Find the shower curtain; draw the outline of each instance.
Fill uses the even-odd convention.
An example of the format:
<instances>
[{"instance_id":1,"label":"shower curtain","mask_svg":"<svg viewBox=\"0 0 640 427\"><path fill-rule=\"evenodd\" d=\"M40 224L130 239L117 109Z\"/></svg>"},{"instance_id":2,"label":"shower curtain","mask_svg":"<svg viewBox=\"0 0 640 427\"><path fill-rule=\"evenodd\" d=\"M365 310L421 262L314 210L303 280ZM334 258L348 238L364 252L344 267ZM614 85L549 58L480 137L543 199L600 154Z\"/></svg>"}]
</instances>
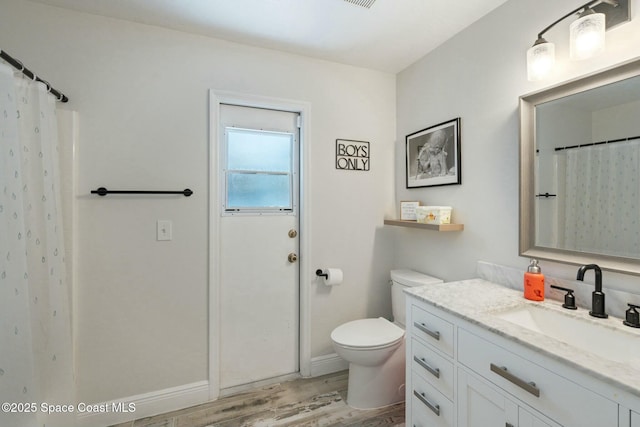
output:
<instances>
[{"instance_id":1,"label":"shower curtain","mask_svg":"<svg viewBox=\"0 0 640 427\"><path fill-rule=\"evenodd\" d=\"M64 241L63 237L57 124L55 99L47 93L45 85L14 75L13 69L0 63L0 401L4 403L0 415L0 426L69 426L74 424L75 415L62 412L47 413L43 404L75 404L73 371L70 312L70 292L66 278Z\"/></svg>"},{"instance_id":2,"label":"shower curtain","mask_svg":"<svg viewBox=\"0 0 640 427\"><path fill-rule=\"evenodd\" d=\"M635 140L565 150L565 162L564 209L564 248L577 251L601 253L611 255L638 258L640 254L640 187L639 183L640 155L640 140Z\"/></svg>"}]
</instances>

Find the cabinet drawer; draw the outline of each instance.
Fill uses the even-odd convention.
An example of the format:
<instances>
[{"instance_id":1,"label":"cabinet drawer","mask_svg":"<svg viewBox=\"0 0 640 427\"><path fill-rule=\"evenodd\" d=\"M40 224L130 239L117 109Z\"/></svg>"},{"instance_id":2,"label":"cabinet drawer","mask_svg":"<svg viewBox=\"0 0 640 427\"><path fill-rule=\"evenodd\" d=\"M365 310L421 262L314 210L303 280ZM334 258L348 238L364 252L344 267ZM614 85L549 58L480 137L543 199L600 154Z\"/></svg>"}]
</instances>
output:
<instances>
[{"instance_id":1,"label":"cabinet drawer","mask_svg":"<svg viewBox=\"0 0 640 427\"><path fill-rule=\"evenodd\" d=\"M454 338L453 325L437 316L434 315L419 307L412 305L412 323L410 326L412 335L420 338L449 356L453 357Z\"/></svg>"},{"instance_id":2,"label":"cabinet drawer","mask_svg":"<svg viewBox=\"0 0 640 427\"><path fill-rule=\"evenodd\" d=\"M436 388L449 399L453 400L454 380L454 367L452 361L441 356L427 346L415 339L411 340L411 361L412 371L418 373L432 385Z\"/></svg>"},{"instance_id":3,"label":"cabinet drawer","mask_svg":"<svg viewBox=\"0 0 640 427\"><path fill-rule=\"evenodd\" d=\"M563 425L570 426L580 426L617 427L618 411L617 404L561 376L523 358L501 347L460 328L458 328L458 360L462 363L500 387Z\"/></svg>"},{"instance_id":4,"label":"cabinet drawer","mask_svg":"<svg viewBox=\"0 0 640 427\"><path fill-rule=\"evenodd\" d=\"M426 381L417 374L412 374L412 380L411 415L412 417L411 424L407 423L408 426L423 427L453 427L454 418L453 415L453 403L440 393Z\"/></svg>"}]
</instances>

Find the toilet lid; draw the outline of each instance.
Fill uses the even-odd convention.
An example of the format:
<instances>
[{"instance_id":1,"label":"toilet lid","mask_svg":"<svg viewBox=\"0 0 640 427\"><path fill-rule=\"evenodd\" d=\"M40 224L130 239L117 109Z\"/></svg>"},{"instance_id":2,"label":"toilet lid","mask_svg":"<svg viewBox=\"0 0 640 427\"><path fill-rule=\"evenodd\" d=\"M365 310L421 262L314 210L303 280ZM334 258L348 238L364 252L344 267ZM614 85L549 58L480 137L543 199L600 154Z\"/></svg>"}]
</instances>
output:
<instances>
[{"instance_id":1,"label":"toilet lid","mask_svg":"<svg viewBox=\"0 0 640 427\"><path fill-rule=\"evenodd\" d=\"M401 339L404 335L404 330L386 319L381 317L377 318L362 319L348 322L334 329L331 335L331 339L338 344L351 347L378 347L391 344Z\"/></svg>"}]
</instances>

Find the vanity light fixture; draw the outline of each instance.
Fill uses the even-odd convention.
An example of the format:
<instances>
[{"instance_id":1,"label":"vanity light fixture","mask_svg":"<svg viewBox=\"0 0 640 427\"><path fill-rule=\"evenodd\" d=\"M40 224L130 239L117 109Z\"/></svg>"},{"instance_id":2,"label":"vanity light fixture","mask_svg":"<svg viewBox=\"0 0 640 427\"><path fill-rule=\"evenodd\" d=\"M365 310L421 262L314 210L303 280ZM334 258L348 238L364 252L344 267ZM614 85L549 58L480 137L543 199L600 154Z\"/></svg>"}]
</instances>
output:
<instances>
[{"instance_id":1,"label":"vanity light fixture","mask_svg":"<svg viewBox=\"0 0 640 427\"><path fill-rule=\"evenodd\" d=\"M604 13L595 13L590 7L586 7L577 20L571 23L570 28L570 58L573 60L587 59L600 53L604 50L605 42L605 22L606 18Z\"/></svg>"},{"instance_id":2,"label":"vanity light fixture","mask_svg":"<svg viewBox=\"0 0 640 427\"><path fill-rule=\"evenodd\" d=\"M540 32L534 44L527 52L527 73L529 81L537 81L546 77L553 68L555 61L555 45L542 37L546 32L565 19L573 15L580 15L570 26L570 59L575 60L586 59L604 51L605 29L629 19L628 0L592 0L570 12L554 22Z\"/></svg>"}]
</instances>

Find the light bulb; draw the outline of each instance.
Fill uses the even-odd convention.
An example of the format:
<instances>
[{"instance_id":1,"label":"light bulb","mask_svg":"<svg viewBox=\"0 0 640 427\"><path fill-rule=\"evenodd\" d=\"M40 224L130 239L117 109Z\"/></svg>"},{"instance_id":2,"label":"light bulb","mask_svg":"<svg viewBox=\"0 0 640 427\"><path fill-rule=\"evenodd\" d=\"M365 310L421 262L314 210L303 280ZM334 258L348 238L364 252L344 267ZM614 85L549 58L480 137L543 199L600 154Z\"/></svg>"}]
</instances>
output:
<instances>
[{"instance_id":1,"label":"light bulb","mask_svg":"<svg viewBox=\"0 0 640 427\"><path fill-rule=\"evenodd\" d=\"M591 57L603 51L605 46L605 14L601 13L593 13L592 9L587 9L580 18L570 24L570 58L573 60L579 60Z\"/></svg>"},{"instance_id":2,"label":"light bulb","mask_svg":"<svg viewBox=\"0 0 640 427\"><path fill-rule=\"evenodd\" d=\"M539 38L536 42L527 52L527 75L529 81L538 81L544 79L551 71L555 63L555 47L553 43L549 42L542 38Z\"/></svg>"}]
</instances>

